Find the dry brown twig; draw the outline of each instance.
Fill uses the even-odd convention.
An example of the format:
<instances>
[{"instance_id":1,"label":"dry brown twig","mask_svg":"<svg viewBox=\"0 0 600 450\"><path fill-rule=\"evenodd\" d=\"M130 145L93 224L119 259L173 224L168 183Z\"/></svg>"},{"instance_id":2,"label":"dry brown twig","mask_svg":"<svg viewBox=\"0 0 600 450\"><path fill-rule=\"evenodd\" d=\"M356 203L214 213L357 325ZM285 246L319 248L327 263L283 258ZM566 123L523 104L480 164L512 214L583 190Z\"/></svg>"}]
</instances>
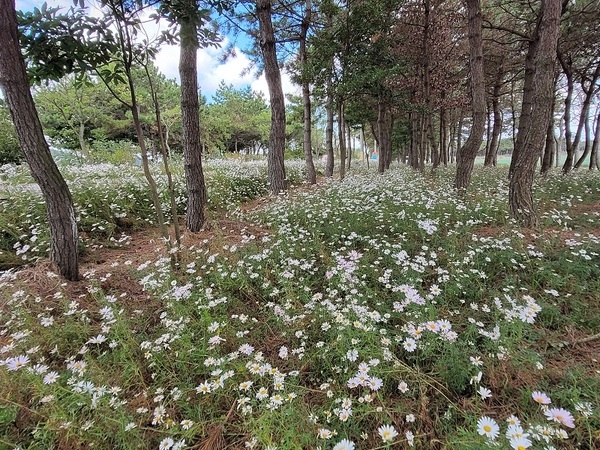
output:
<instances>
[{"instance_id":1,"label":"dry brown twig","mask_svg":"<svg viewBox=\"0 0 600 450\"><path fill-rule=\"evenodd\" d=\"M223 436L223 428L233 414L235 410L236 401L231 406L224 421L217 425L213 425L210 429L208 433L207 438L196 446L191 448L198 448L201 450L222 450L226 448L227 444L226 440Z\"/></svg>"}]
</instances>

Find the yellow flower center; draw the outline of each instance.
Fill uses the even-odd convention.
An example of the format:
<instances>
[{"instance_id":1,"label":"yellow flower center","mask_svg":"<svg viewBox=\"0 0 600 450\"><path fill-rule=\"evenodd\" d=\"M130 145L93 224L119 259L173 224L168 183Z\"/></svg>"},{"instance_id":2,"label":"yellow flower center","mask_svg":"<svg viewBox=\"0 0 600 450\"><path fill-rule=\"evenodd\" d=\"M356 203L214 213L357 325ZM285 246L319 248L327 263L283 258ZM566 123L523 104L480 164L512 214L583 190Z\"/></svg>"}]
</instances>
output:
<instances>
[{"instance_id":1,"label":"yellow flower center","mask_svg":"<svg viewBox=\"0 0 600 450\"><path fill-rule=\"evenodd\" d=\"M484 425L484 427L483 428L486 433L488 433L492 431L492 427L489 425Z\"/></svg>"}]
</instances>

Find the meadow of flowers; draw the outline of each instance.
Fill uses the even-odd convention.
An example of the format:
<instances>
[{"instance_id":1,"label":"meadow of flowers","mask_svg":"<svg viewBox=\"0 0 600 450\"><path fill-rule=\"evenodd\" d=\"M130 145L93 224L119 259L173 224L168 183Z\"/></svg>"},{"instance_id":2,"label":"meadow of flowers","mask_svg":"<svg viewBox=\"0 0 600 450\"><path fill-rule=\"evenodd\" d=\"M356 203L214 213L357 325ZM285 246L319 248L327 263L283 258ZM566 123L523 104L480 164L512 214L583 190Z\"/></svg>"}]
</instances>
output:
<instances>
[{"instance_id":1,"label":"meadow of flowers","mask_svg":"<svg viewBox=\"0 0 600 450\"><path fill-rule=\"evenodd\" d=\"M600 175L591 172L535 180L542 225L536 230L522 230L508 219L506 170L477 168L469 194L459 197L452 190L452 170L423 175L400 166L381 176L357 167L345 181L330 180L274 198L251 210L237 208L239 202L264 194L265 170L254 163L215 166L208 178L223 187L213 191L240 201L210 198L227 219L219 234L186 236L180 269L174 271L160 244L146 254L115 250L115 257L100 268L86 267L84 282L64 283L43 264L21 271L4 271L0 280L0 446L11 448L305 449L587 449L600 448L600 339L593 339L600 328ZM139 175L113 174L108 166L103 176L99 167L70 178L87 200L78 200L80 219L128 232L115 219L117 213L137 223L152 222L150 203ZM20 251L42 227L37 212L23 218L30 230L2 234L13 237ZM20 188L24 204L38 205L37 193ZM289 170L301 179L301 162ZM125 250L131 239L119 238Z\"/></svg>"}]
</instances>

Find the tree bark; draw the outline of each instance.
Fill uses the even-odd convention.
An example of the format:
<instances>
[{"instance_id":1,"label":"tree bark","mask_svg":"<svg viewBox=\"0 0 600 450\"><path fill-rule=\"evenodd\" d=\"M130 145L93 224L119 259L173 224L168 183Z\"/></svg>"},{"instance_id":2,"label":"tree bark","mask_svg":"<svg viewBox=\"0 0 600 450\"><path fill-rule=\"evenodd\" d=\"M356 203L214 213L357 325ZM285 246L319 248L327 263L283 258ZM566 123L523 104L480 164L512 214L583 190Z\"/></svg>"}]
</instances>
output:
<instances>
[{"instance_id":1,"label":"tree bark","mask_svg":"<svg viewBox=\"0 0 600 450\"><path fill-rule=\"evenodd\" d=\"M286 124L284 96L281 81L281 75L277 60L276 47L271 15L272 4L271 0L257 0L256 6L260 32L260 46L263 58L265 75L269 91L271 111L271 125L268 158L268 175L270 191L276 194L286 190L285 170L284 165L285 135L285 128Z\"/></svg>"},{"instance_id":2,"label":"tree bark","mask_svg":"<svg viewBox=\"0 0 600 450\"><path fill-rule=\"evenodd\" d=\"M392 157L391 138L393 126L393 116L389 106L384 99L380 97L378 101L377 136L377 140L379 145L379 152L378 169L379 173L383 173L391 167Z\"/></svg>"},{"instance_id":3,"label":"tree bark","mask_svg":"<svg viewBox=\"0 0 600 450\"><path fill-rule=\"evenodd\" d=\"M352 144L352 135L351 131L352 131L350 126L349 123L346 123L346 128L347 150L347 172L349 173L351 168L352 160L353 149Z\"/></svg>"},{"instance_id":4,"label":"tree bark","mask_svg":"<svg viewBox=\"0 0 600 450\"><path fill-rule=\"evenodd\" d=\"M68 280L74 281L79 279L77 243L78 233L72 197L67 185L52 157L39 119L31 93L25 63L20 51L14 0L0 0L0 74L0 84L13 121L20 145L33 177L40 187L46 204L51 238L50 249L50 259L56 266L60 275Z\"/></svg>"},{"instance_id":5,"label":"tree bark","mask_svg":"<svg viewBox=\"0 0 600 450\"><path fill-rule=\"evenodd\" d=\"M563 173L568 173L572 168L574 160L574 153L571 126L570 124L571 120L571 110L574 87L573 73L570 62L566 61L563 55L559 51L558 57L567 81L567 94L564 101L565 105L564 119L565 141L566 158L562 168Z\"/></svg>"},{"instance_id":6,"label":"tree bark","mask_svg":"<svg viewBox=\"0 0 600 450\"><path fill-rule=\"evenodd\" d=\"M590 155L589 170L593 170L594 168L599 169L599 164L598 159L600 144L600 111L597 110L596 121L595 125L594 138Z\"/></svg>"},{"instance_id":7,"label":"tree bark","mask_svg":"<svg viewBox=\"0 0 600 450\"><path fill-rule=\"evenodd\" d=\"M578 142L577 136L580 136L582 125L585 131L585 142L584 151L573 167L574 169L578 169L584 162L590 151L590 135L589 122L590 110L592 99L597 92L597 82L600 75L600 64L598 64L589 82L589 87L586 89L584 80L581 81L582 89L586 95L580 117L580 121L575 139Z\"/></svg>"},{"instance_id":8,"label":"tree bark","mask_svg":"<svg viewBox=\"0 0 600 450\"><path fill-rule=\"evenodd\" d=\"M554 72L558 37L560 33L560 21L562 5L562 0L542 0L535 32L528 51L526 65L530 70L526 71L526 76L525 85L529 84L532 88L531 94L531 104L527 113L529 118L536 118L520 124L517 137L517 146L511 165L512 171L509 182L509 203L511 215L519 222L526 227L533 227L537 225L538 221L533 202L533 180L536 160L541 156L545 136L551 116L552 103L554 98ZM522 119L527 107L524 101L521 115Z\"/></svg>"},{"instance_id":9,"label":"tree bark","mask_svg":"<svg viewBox=\"0 0 600 450\"><path fill-rule=\"evenodd\" d=\"M306 74L303 74L302 79L303 115L303 148L307 174L306 179L309 184L316 184L316 174L312 152L312 129L311 108L310 87ZM305 13L302 22L300 36L300 45L299 52L302 69L306 70L308 63L306 44L308 31L311 21L311 0L305 0Z\"/></svg>"},{"instance_id":10,"label":"tree bark","mask_svg":"<svg viewBox=\"0 0 600 450\"><path fill-rule=\"evenodd\" d=\"M177 209L177 202L174 185L169 163L169 158L161 114L157 91L152 80L152 78L147 65L143 65L146 73L155 114L158 138L165 172L167 179L171 210L171 214L173 219L173 226L177 248L177 252L176 259L179 260L179 253L181 245L181 235L178 218Z\"/></svg>"},{"instance_id":11,"label":"tree bark","mask_svg":"<svg viewBox=\"0 0 600 450\"><path fill-rule=\"evenodd\" d=\"M545 176L551 169L553 164L553 159L555 151L554 124L554 114L556 103L556 97L554 96L551 109L551 113L550 118L546 132L546 137L540 173ZM557 80L555 77L555 84Z\"/></svg>"},{"instance_id":12,"label":"tree bark","mask_svg":"<svg viewBox=\"0 0 600 450\"><path fill-rule=\"evenodd\" d=\"M199 109L197 75L197 50L199 46L197 34L197 25L193 18L183 18L179 21L180 27L180 52L179 71L181 82L181 103L184 167L188 200L186 215L186 226L189 231L196 232L200 231L206 222L206 214L207 194L202 164L202 151L200 135Z\"/></svg>"},{"instance_id":13,"label":"tree bark","mask_svg":"<svg viewBox=\"0 0 600 450\"><path fill-rule=\"evenodd\" d=\"M484 162L484 166L496 166L497 162L497 156L500 140L503 119L500 107L500 96L503 73L503 69L501 67L496 78L493 90L492 104L493 116L493 126L491 140Z\"/></svg>"},{"instance_id":14,"label":"tree bark","mask_svg":"<svg viewBox=\"0 0 600 450\"><path fill-rule=\"evenodd\" d=\"M334 108L333 110L333 95L331 91L331 86L328 86L328 91L326 101L326 113L327 119L326 119L325 142L327 159L326 162L325 177L332 177L334 169L334 159L333 136Z\"/></svg>"},{"instance_id":15,"label":"tree bark","mask_svg":"<svg viewBox=\"0 0 600 450\"><path fill-rule=\"evenodd\" d=\"M459 191L465 190L469 186L476 156L481 146L485 128L485 86L483 62L482 17L480 0L466 0L468 12L469 41L470 57L469 61L471 84L471 95L473 114L473 123L469 137L463 146L457 151L457 167L454 186Z\"/></svg>"},{"instance_id":16,"label":"tree bark","mask_svg":"<svg viewBox=\"0 0 600 450\"><path fill-rule=\"evenodd\" d=\"M345 177L346 168L345 164L346 160L346 148L345 129L344 104L340 98L338 108L338 141L340 153L340 167L339 171L340 175L340 180L343 180Z\"/></svg>"}]
</instances>

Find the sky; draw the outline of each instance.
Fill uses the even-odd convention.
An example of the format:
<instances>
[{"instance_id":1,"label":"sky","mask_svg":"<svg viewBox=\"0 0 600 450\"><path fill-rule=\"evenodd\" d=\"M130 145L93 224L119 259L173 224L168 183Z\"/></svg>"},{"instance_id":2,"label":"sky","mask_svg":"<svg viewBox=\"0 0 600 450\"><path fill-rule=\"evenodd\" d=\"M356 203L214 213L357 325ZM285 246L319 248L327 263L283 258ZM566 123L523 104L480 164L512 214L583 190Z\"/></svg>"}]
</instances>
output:
<instances>
[{"instance_id":1,"label":"sky","mask_svg":"<svg viewBox=\"0 0 600 450\"><path fill-rule=\"evenodd\" d=\"M249 85L254 91L262 92L268 101L268 90L266 81L263 74L257 79L255 73L242 74L250 65L249 59L236 46L235 51L237 57L229 58L224 64L218 61L223 50L216 48L199 49L197 57L198 61L198 82L202 93L209 101L222 81L229 85L230 83L236 89L244 88ZM164 45L155 59L155 64L164 75L179 82L178 66L179 58L179 47ZM16 10L28 11L43 4L44 0L16 0ZM296 93L300 90L291 82L290 78L286 73L282 73L282 82L284 93ZM66 10L73 5L73 0L46 0L48 7L62 7ZM148 36L153 37L160 29L161 23L150 22L146 27ZM91 4L91 14L94 15L94 0L87 0L86 4ZM228 42L226 37L223 46Z\"/></svg>"}]
</instances>

